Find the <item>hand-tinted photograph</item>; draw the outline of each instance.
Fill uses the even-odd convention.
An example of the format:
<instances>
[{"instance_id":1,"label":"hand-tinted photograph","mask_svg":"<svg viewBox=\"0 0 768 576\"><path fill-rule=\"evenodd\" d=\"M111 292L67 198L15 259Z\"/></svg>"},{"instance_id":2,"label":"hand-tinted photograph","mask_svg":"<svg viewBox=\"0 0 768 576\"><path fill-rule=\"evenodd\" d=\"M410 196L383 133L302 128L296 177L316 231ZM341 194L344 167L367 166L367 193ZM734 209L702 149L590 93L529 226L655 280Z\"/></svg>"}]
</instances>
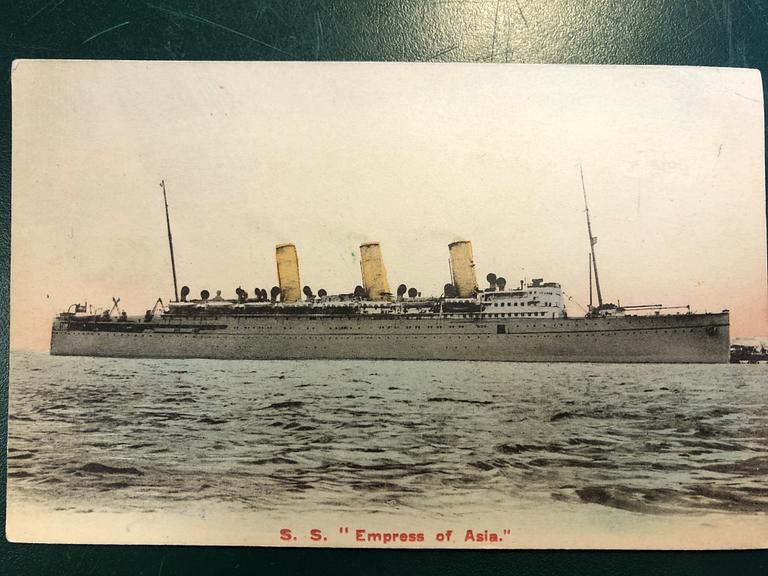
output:
<instances>
[{"instance_id":1,"label":"hand-tinted photograph","mask_svg":"<svg viewBox=\"0 0 768 576\"><path fill-rule=\"evenodd\" d=\"M27 542L361 547L698 549L763 547L768 543L768 303L762 83L758 72L746 69L482 64L59 61L21 60L13 69L11 332L8 434L7 538Z\"/></svg>"}]
</instances>

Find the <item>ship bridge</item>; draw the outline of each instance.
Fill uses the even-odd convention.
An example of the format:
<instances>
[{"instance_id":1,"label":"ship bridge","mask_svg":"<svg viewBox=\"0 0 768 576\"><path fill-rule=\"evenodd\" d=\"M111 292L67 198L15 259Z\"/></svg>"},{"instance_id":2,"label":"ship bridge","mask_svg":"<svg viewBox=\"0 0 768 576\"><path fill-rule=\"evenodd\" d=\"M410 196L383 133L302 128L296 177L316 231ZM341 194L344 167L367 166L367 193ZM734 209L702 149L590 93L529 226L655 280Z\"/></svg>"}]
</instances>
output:
<instances>
[{"instance_id":1,"label":"ship bridge","mask_svg":"<svg viewBox=\"0 0 768 576\"><path fill-rule=\"evenodd\" d=\"M539 317L544 318L562 318L566 317L565 305L560 284L553 282L545 282L539 278L526 283L521 281L519 289L499 289L492 287L481 293L478 297L482 305L482 315L486 317L501 318Z\"/></svg>"}]
</instances>

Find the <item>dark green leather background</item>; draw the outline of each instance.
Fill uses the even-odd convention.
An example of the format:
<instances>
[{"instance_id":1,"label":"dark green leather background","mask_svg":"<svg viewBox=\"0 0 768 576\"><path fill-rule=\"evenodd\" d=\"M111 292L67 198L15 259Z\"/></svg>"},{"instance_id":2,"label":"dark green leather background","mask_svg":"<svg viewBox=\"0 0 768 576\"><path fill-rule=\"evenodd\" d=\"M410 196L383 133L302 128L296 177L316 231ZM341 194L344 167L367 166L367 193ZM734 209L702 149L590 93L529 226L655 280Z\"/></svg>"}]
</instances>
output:
<instances>
[{"instance_id":1,"label":"dark green leather background","mask_svg":"<svg viewBox=\"0 0 768 576\"><path fill-rule=\"evenodd\" d=\"M754 67L768 73L768 9L762 0L219 0L104 0L0 0L0 215L0 348L3 456L7 429L7 369L10 232L10 65L15 58L46 58L223 60L357 60L696 65ZM768 574L768 555L764 552L625 552L284 550L280 549L18 545L5 542L0 542L0 574L143 574L160 575L210 573L393 574L404 572L444 574L473 573L582 574ZM0 482L4 527L5 462L3 458Z\"/></svg>"}]
</instances>

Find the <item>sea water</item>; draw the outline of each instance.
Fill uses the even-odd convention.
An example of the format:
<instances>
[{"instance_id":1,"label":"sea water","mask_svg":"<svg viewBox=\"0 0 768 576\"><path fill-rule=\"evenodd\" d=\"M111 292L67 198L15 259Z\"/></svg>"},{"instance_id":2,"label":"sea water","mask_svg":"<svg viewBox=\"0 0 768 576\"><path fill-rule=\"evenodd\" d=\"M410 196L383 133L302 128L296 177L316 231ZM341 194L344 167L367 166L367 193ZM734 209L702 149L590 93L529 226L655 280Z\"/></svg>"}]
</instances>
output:
<instances>
[{"instance_id":1,"label":"sea water","mask_svg":"<svg viewBox=\"0 0 768 576\"><path fill-rule=\"evenodd\" d=\"M556 503L617 509L644 515L723 513L762 514L768 511L768 365L622 365L465 362L157 360L51 356L44 353L13 352L10 359L8 467L9 500L77 512L113 510L153 511L218 504L254 512L376 513L384 511L429 518L497 512L513 505L544 509Z\"/></svg>"}]
</instances>

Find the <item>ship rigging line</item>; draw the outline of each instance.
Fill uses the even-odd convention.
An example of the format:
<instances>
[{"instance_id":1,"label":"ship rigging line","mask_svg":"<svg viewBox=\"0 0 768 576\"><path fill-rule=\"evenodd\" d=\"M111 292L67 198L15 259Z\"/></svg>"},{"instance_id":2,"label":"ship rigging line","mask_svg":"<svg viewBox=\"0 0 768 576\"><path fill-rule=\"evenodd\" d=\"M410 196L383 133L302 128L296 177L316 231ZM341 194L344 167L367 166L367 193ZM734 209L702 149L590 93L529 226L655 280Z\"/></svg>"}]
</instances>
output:
<instances>
[{"instance_id":1,"label":"ship rigging line","mask_svg":"<svg viewBox=\"0 0 768 576\"><path fill-rule=\"evenodd\" d=\"M589 312L589 310L582 305L576 300L572 297L563 291L562 294L570 301L574 303L579 307L585 312Z\"/></svg>"},{"instance_id":2,"label":"ship rigging line","mask_svg":"<svg viewBox=\"0 0 768 576\"><path fill-rule=\"evenodd\" d=\"M169 211L164 180L161 180L160 185L163 191L168 235L169 244L173 278L175 301L178 302L179 298L177 284L174 253L169 215Z\"/></svg>"},{"instance_id":3,"label":"ship rigging line","mask_svg":"<svg viewBox=\"0 0 768 576\"><path fill-rule=\"evenodd\" d=\"M592 264L594 271L594 277L598 301L598 307L602 307L602 298L597 265L594 246L597 240L592 234L591 225L588 206L582 166L579 164L583 194L584 198L586 216L591 254L592 258Z\"/></svg>"}]
</instances>

